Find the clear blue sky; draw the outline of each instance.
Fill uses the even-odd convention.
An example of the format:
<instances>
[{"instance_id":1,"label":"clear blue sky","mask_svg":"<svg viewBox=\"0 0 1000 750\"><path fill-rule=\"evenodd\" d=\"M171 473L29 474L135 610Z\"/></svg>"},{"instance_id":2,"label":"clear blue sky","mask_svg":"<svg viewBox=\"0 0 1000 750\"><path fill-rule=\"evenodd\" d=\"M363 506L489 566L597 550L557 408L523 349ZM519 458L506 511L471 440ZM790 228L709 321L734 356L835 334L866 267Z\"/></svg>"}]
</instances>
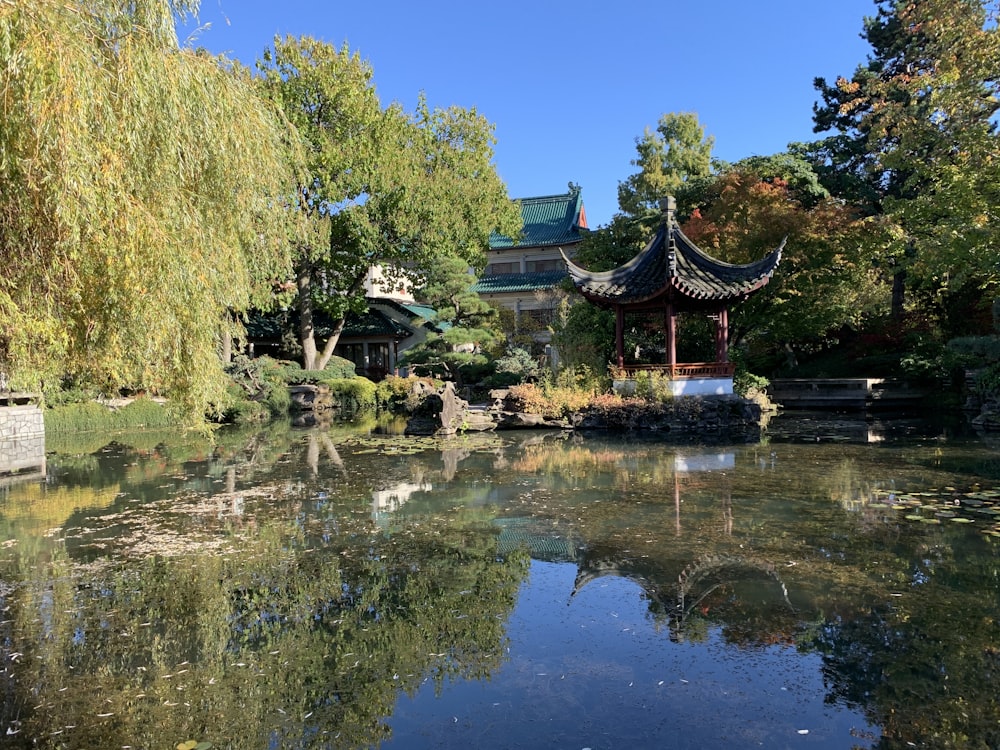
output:
<instances>
[{"instance_id":1,"label":"clear blue sky","mask_svg":"<svg viewBox=\"0 0 1000 750\"><path fill-rule=\"evenodd\" d=\"M617 209L617 184L634 172L635 139L667 112L694 112L715 141L714 156L730 161L783 151L789 142L812 140L813 78L850 75L871 50L860 37L865 16L875 15L875 0L660 0L574 1L557 0L417 3L410 0L371 0L365 3L337 3L319 0L202 0L200 31L190 25L179 28L182 44L193 33L192 43L252 65L277 34L310 35L339 46L345 42L371 64L382 105L396 100L411 111L421 90L431 106L472 106L496 125L495 165L512 198L564 193L569 182L580 184L591 228L607 223Z\"/></svg>"}]
</instances>

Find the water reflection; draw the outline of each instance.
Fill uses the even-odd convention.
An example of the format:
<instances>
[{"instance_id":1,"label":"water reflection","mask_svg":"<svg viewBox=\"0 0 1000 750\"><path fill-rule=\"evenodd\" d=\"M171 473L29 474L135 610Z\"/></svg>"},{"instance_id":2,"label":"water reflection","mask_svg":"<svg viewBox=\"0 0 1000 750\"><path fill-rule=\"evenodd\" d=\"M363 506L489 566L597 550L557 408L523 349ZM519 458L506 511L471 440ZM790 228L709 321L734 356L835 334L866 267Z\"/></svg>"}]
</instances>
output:
<instances>
[{"instance_id":1,"label":"water reflection","mask_svg":"<svg viewBox=\"0 0 1000 750\"><path fill-rule=\"evenodd\" d=\"M0 589L4 747L173 746L192 739L223 747L622 747L790 747L863 748L1000 746L993 680L1000 666L997 537L997 454L988 445L914 427L889 430L884 441L833 439L829 425L798 434L779 422L766 444L703 447L537 433L439 441L375 434L368 428L224 433L215 443L163 434L51 453L45 482L28 481L0 489Z\"/></svg>"}]
</instances>

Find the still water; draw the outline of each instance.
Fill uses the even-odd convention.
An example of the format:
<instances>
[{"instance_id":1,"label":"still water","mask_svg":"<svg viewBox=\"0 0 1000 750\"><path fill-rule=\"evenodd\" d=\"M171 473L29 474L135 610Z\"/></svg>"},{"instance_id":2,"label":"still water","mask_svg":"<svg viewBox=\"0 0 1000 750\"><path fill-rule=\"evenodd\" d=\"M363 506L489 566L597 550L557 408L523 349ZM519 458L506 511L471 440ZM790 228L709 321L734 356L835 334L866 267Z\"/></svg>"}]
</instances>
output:
<instances>
[{"instance_id":1,"label":"still water","mask_svg":"<svg viewBox=\"0 0 1000 750\"><path fill-rule=\"evenodd\" d=\"M1000 748L1000 599L1000 451L988 439L919 424L838 421L780 416L760 444L702 446L548 433L507 433L439 441L382 434L371 425L303 431L279 424L263 432L223 432L211 444L198 437L156 433L51 444L46 478L0 486L0 748L796 748Z\"/></svg>"}]
</instances>

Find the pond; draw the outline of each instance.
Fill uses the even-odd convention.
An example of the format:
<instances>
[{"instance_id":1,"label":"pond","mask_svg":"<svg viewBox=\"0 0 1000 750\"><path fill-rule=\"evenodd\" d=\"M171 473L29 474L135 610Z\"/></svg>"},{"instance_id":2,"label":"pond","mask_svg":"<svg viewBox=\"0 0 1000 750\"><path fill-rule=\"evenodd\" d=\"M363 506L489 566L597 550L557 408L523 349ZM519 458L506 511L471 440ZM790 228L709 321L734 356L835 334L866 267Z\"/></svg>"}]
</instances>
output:
<instances>
[{"instance_id":1,"label":"pond","mask_svg":"<svg viewBox=\"0 0 1000 750\"><path fill-rule=\"evenodd\" d=\"M212 443L191 435L147 433L73 443L50 440L47 479L0 486L0 748L804 748L1000 748L1000 599L1000 451L987 439L917 422L882 423L792 415L773 420L763 441L752 445L676 445L662 441L520 431L439 441L389 434L372 425L303 430L280 424L259 432L221 432Z\"/></svg>"}]
</instances>

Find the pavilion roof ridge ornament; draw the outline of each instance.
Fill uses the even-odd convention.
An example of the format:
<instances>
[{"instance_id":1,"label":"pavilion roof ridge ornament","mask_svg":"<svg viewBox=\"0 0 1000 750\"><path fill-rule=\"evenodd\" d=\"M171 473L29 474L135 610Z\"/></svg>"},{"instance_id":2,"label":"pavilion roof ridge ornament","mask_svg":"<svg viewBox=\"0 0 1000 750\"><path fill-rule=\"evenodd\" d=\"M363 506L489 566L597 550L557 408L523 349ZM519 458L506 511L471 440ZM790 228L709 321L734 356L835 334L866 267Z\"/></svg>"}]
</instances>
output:
<instances>
[{"instance_id":1,"label":"pavilion roof ridge ornament","mask_svg":"<svg viewBox=\"0 0 1000 750\"><path fill-rule=\"evenodd\" d=\"M682 309L697 309L708 308L744 299L767 284L778 266L785 242L762 259L746 264L732 264L713 258L695 245L680 229L676 219L676 204L672 195L660 200L662 219L653 237L641 251L629 261L615 269L603 272L591 272L575 264L563 253L564 262L577 290L592 303L606 307L624 306L636 309L657 304L657 300L668 301Z\"/></svg>"}]
</instances>

